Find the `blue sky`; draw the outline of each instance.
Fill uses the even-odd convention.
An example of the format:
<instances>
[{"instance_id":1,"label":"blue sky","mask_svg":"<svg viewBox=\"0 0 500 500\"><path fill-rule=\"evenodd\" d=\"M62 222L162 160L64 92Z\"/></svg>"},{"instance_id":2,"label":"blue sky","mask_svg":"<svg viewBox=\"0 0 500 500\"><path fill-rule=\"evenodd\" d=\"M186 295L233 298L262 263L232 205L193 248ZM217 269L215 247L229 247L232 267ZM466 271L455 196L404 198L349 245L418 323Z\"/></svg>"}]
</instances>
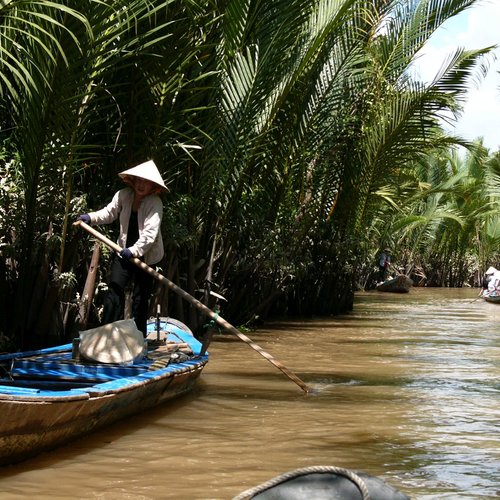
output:
<instances>
[{"instance_id":1,"label":"blue sky","mask_svg":"<svg viewBox=\"0 0 500 500\"><path fill-rule=\"evenodd\" d=\"M480 0L477 4L458 16L448 21L434 34L426 45L419 63L419 74L422 79L429 80L437 73L443 62L460 47L467 49L477 49L492 45L500 45L500 0ZM489 58L489 69L487 77L473 86L468 95L462 116L453 129L447 126L453 132L470 140L483 137L485 146L489 148L491 152L500 150L500 47L493 52L497 59Z\"/></svg>"}]
</instances>

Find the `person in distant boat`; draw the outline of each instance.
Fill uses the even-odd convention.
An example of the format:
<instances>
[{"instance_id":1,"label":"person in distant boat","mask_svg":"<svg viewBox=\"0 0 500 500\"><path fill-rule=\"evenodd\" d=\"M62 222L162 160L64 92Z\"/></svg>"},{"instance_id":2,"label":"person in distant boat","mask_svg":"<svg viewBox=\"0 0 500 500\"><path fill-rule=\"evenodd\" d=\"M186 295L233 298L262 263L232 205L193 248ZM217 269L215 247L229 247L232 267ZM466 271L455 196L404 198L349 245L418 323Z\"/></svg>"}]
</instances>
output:
<instances>
[{"instance_id":1,"label":"person in distant boat","mask_svg":"<svg viewBox=\"0 0 500 500\"><path fill-rule=\"evenodd\" d=\"M488 291L488 286L493 277L494 273L498 272L496 268L492 266L490 266L486 271L483 277L482 284L482 292L483 294Z\"/></svg>"},{"instance_id":2,"label":"person in distant boat","mask_svg":"<svg viewBox=\"0 0 500 500\"><path fill-rule=\"evenodd\" d=\"M485 284L483 280L483 296L495 297L500 295L500 271L493 267L490 267L485 273L488 277L485 289Z\"/></svg>"},{"instance_id":3,"label":"person in distant boat","mask_svg":"<svg viewBox=\"0 0 500 500\"><path fill-rule=\"evenodd\" d=\"M391 261L391 251L389 248L385 248L381 254L380 254L378 263L379 269L378 282L382 282L385 281Z\"/></svg>"},{"instance_id":4,"label":"person in distant boat","mask_svg":"<svg viewBox=\"0 0 500 500\"><path fill-rule=\"evenodd\" d=\"M154 162L150 160L118 174L128 186L116 192L111 201L106 207L98 211L80 215L77 219L90 225L109 224L119 219L120 225L118 244L122 249L120 253L113 256L110 277L103 307L102 324L107 324L124 318L125 288L133 279L132 315L139 330L146 336L149 302L154 287L154 278L129 260L133 257L141 259L152 268L163 259L164 250L161 232L161 223L163 211L163 203L159 194L168 190Z\"/></svg>"}]
</instances>

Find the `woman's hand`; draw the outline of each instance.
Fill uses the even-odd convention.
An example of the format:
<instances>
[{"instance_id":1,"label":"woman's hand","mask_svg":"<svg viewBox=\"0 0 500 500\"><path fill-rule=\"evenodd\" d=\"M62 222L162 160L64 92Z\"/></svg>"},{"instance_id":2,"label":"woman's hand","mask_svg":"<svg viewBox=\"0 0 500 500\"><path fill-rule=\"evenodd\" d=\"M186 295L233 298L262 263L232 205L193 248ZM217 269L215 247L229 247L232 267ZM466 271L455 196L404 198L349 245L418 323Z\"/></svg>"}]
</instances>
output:
<instances>
[{"instance_id":1,"label":"woman's hand","mask_svg":"<svg viewBox=\"0 0 500 500\"><path fill-rule=\"evenodd\" d=\"M129 248L123 248L120 253L120 257L128 261L129 260L134 256Z\"/></svg>"},{"instance_id":2,"label":"woman's hand","mask_svg":"<svg viewBox=\"0 0 500 500\"><path fill-rule=\"evenodd\" d=\"M90 224L91 220L90 216L87 214L82 214L78 216L77 221L79 221L83 222L87 224Z\"/></svg>"}]
</instances>

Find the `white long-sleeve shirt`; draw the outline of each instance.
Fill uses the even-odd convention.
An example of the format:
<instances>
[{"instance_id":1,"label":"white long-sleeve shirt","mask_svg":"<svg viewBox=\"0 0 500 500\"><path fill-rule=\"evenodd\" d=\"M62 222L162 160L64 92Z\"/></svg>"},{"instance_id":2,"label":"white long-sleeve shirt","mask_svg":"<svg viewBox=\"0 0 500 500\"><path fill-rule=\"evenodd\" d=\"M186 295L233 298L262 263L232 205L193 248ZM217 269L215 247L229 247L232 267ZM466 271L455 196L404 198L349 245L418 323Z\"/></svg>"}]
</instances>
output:
<instances>
[{"instance_id":1,"label":"white long-sleeve shirt","mask_svg":"<svg viewBox=\"0 0 500 500\"><path fill-rule=\"evenodd\" d=\"M500 271L495 271L492 276L488 283L488 293L496 295L500 294Z\"/></svg>"},{"instance_id":2,"label":"white long-sleeve shirt","mask_svg":"<svg viewBox=\"0 0 500 500\"><path fill-rule=\"evenodd\" d=\"M164 253L164 249L161 231L161 223L163 212L163 204L161 198L157 195L153 194L148 196L143 199L138 209L139 239L129 248L135 258L144 256L144 260L146 264L151 265L157 264L163 257ZM119 217L120 225L120 233L117 242L123 249L126 245L127 233L134 196L133 188L127 187L115 193L112 200L107 206L100 210L88 214L91 219L91 225L108 224L114 221Z\"/></svg>"}]
</instances>

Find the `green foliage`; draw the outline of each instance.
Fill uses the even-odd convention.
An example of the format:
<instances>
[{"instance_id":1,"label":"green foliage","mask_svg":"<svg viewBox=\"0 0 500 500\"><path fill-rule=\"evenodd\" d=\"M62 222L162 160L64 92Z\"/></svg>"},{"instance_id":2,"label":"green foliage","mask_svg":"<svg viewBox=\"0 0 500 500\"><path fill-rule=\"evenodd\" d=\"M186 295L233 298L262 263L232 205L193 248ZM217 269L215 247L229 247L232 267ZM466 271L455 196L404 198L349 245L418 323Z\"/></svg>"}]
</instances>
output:
<instances>
[{"instance_id":1,"label":"green foliage","mask_svg":"<svg viewBox=\"0 0 500 500\"><path fill-rule=\"evenodd\" d=\"M383 0L277 0L273 2L165 0L75 0L62 2L13 0L0 6L0 139L3 143L0 184L0 289L14 299L2 301L0 313L10 310L0 330L10 332L20 344L34 344L65 334L61 318L71 318L78 292L82 290L92 244L70 226L77 214L102 207L120 186L118 172L152 157L169 184L162 227L167 253L161 268L192 295L209 280L230 299L223 313L238 323L275 313L330 314L351 308L357 271L371 260L383 242L400 249L406 264L418 259L430 264L438 263L449 276L446 262L453 262L453 283L465 280L466 269L454 272L480 241L479 262L487 260L498 239L498 157L464 168L441 155L452 145L463 142L440 131L440 120L457 114L471 81L485 72L482 63L488 50L457 50L428 86L411 77L412 65L426 41L444 21L474 4L474 0L389 1ZM170 314L196 322L191 311L166 295L159 298ZM481 186L489 186L480 203L473 201ZM107 258L102 258L100 274L104 281ZM113 238L116 227L100 229Z\"/></svg>"},{"instance_id":2,"label":"green foliage","mask_svg":"<svg viewBox=\"0 0 500 500\"><path fill-rule=\"evenodd\" d=\"M418 267L422 276L426 277L426 284L432 286L462 286L466 284L478 286L487 267L497 264L499 260L498 245L498 214L500 206L500 198L495 186L498 181L498 173L495 169L497 154L491 156L479 141L463 157L455 150L437 150L422 158L414 170L417 176L413 192L408 192L397 204L400 208L394 209L392 218L377 222L377 226L382 233L391 235L401 264L409 270L413 267Z\"/></svg>"}]
</instances>

